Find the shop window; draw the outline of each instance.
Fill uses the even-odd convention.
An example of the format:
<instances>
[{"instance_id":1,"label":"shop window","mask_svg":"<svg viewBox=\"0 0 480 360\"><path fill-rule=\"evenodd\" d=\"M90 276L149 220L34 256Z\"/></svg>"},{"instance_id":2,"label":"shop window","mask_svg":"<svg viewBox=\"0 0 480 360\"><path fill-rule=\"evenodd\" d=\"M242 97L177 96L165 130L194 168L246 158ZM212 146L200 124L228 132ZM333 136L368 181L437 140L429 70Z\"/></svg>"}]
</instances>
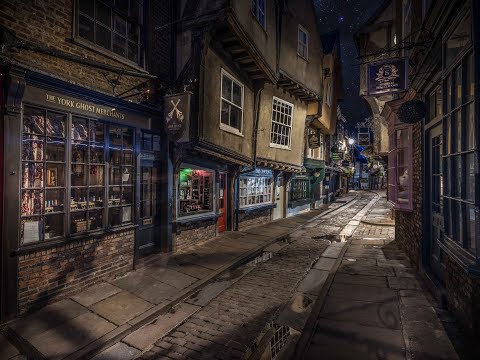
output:
<instances>
[{"instance_id":1,"label":"shop window","mask_svg":"<svg viewBox=\"0 0 480 360\"><path fill-rule=\"evenodd\" d=\"M221 78L222 76L221 87L221 129L240 134L242 133L243 113L243 106L244 88L242 84L237 81L230 75L222 69Z\"/></svg>"},{"instance_id":2,"label":"shop window","mask_svg":"<svg viewBox=\"0 0 480 360\"><path fill-rule=\"evenodd\" d=\"M160 136L151 133L143 132L141 138L141 145L142 157L148 158L150 161L142 161L140 167L140 218L143 225L147 225L151 224L158 219L160 212L160 208L161 204L157 197L160 191L160 177L158 163L160 159Z\"/></svg>"},{"instance_id":3,"label":"shop window","mask_svg":"<svg viewBox=\"0 0 480 360\"><path fill-rule=\"evenodd\" d=\"M476 179L478 175L477 142L479 124L478 116L475 116L475 108L473 70L473 57L472 53L465 54L458 44L452 40L470 39L470 17L468 14L460 23L446 42L446 51L448 71L445 75L445 87L452 90L448 92L446 99L445 113L443 117L444 163L444 176L445 180L444 193L444 205L446 222L445 239L473 255L477 252L478 243L475 225L478 221L477 215L478 211ZM465 56L457 58L461 51Z\"/></svg>"},{"instance_id":4,"label":"shop window","mask_svg":"<svg viewBox=\"0 0 480 360\"><path fill-rule=\"evenodd\" d=\"M239 198L240 204L240 208L243 208L251 206L266 204L272 204L273 179L264 177L240 177L240 183L239 188L240 194Z\"/></svg>"},{"instance_id":5,"label":"shop window","mask_svg":"<svg viewBox=\"0 0 480 360\"><path fill-rule=\"evenodd\" d=\"M22 179L21 202L21 244L27 244L64 236L65 211L66 167L65 160L66 114L48 111L31 107L25 106L23 118L22 155Z\"/></svg>"},{"instance_id":6,"label":"shop window","mask_svg":"<svg viewBox=\"0 0 480 360\"><path fill-rule=\"evenodd\" d=\"M69 115L25 105L23 114L21 212L21 245L64 237L70 234L77 234L132 223L133 219L134 180L133 133L132 128L109 125L103 122L74 115L68 121ZM104 219L108 213L108 224ZM108 187L106 176L109 172Z\"/></svg>"},{"instance_id":7,"label":"shop window","mask_svg":"<svg viewBox=\"0 0 480 360\"><path fill-rule=\"evenodd\" d=\"M395 205L395 209L401 211L413 211L412 190L413 153L412 125L399 125L397 124L389 134L389 140L390 148L388 156L388 161L389 167L388 171L389 199Z\"/></svg>"},{"instance_id":8,"label":"shop window","mask_svg":"<svg viewBox=\"0 0 480 360\"><path fill-rule=\"evenodd\" d=\"M253 14L260 24L265 30L266 26L266 0L252 0L252 3L251 10Z\"/></svg>"},{"instance_id":9,"label":"shop window","mask_svg":"<svg viewBox=\"0 0 480 360\"><path fill-rule=\"evenodd\" d=\"M103 228L104 201L105 187L105 124L103 123L79 117L73 116L71 128L71 167L70 210L70 233L76 233Z\"/></svg>"},{"instance_id":10,"label":"shop window","mask_svg":"<svg viewBox=\"0 0 480 360\"><path fill-rule=\"evenodd\" d=\"M287 102L273 96L272 111L272 117L271 132L270 147L276 147L290 149L291 143L291 139L293 112L293 104Z\"/></svg>"},{"instance_id":11,"label":"shop window","mask_svg":"<svg viewBox=\"0 0 480 360\"><path fill-rule=\"evenodd\" d=\"M78 23L77 28L77 36L110 51L143 67L143 49L142 45L143 35L143 0L118 0L105 2L98 0L93 0L87 1L79 0L76 14Z\"/></svg>"},{"instance_id":12,"label":"shop window","mask_svg":"<svg viewBox=\"0 0 480 360\"><path fill-rule=\"evenodd\" d=\"M300 25L298 27L298 39L297 54L301 57L306 60L308 59L308 47L309 35L307 30Z\"/></svg>"},{"instance_id":13,"label":"shop window","mask_svg":"<svg viewBox=\"0 0 480 360\"><path fill-rule=\"evenodd\" d=\"M289 195L289 201L294 202L292 201L297 201L309 199L309 181L308 179L296 178L297 179L292 179L291 184Z\"/></svg>"},{"instance_id":14,"label":"shop window","mask_svg":"<svg viewBox=\"0 0 480 360\"><path fill-rule=\"evenodd\" d=\"M182 167L180 170L179 177L178 210L179 216L185 216L203 213L213 212L214 172L209 170Z\"/></svg>"}]
</instances>

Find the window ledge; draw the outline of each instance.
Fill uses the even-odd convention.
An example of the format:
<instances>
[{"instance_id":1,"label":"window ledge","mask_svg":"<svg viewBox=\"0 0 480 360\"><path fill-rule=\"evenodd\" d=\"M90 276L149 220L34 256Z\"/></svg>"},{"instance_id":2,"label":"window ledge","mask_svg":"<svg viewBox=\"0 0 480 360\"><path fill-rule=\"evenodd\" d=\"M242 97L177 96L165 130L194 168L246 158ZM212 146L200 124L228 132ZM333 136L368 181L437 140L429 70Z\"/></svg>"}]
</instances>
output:
<instances>
[{"instance_id":1,"label":"window ledge","mask_svg":"<svg viewBox=\"0 0 480 360\"><path fill-rule=\"evenodd\" d=\"M102 55L108 58L116 61L133 69L142 73L149 74L149 72L143 67L133 62L128 59L116 54L115 53L96 44L82 38L78 36L74 36L70 41L74 44L86 48L92 51Z\"/></svg>"},{"instance_id":2,"label":"window ledge","mask_svg":"<svg viewBox=\"0 0 480 360\"><path fill-rule=\"evenodd\" d=\"M177 218L173 223L173 224L178 225L185 225L190 224L195 222L199 222L209 220L216 220L219 216L220 218L221 214L213 213L208 213L206 214L201 214L182 217Z\"/></svg>"},{"instance_id":3,"label":"window ledge","mask_svg":"<svg viewBox=\"0 0 480 360\"><path fill-rule=\"evenodd\" d=\"M303 60L308 63L308 57L305 57L300 54L297 52L297 57L301 58Z\"/></svg>"},{"instance_id":4,"label":"window ledge","mask_svg":"<svg viewBox=\"0 0 480 360\"><path fill-rule=\"evenodd\" d=\"M250 206L244 207L239 209L239 213L248 213L252 212L259 211L276 208L278 206L274 203L269 204L257 205Z\"/></svg>"},{"instance_id":5,"label":"window ledge","mask_svg":"<svg viewBox=\"0 0 480 360\"><path fill-rule=\"evenodd\" d=\"M243 134L237 129L229 126L222 123L220 123L220 129L224 131L240 137L244 137L244 134Z\"/></svg>"},{"instance_id":6,"label":"window ledge","mask_svg":"<svg viewBox=\"0 0 480 360\"><path fill-rule=\"evenodd\" d=\"M136 229L139 226L131 224L131 225L120 226L106 230L103 230L69 236L52 240L39 242L38 243L25 245L13 250L10 255L13 256L20 256L29 253L41 250L44 250L58 246L61 246L69 243L73 241L93 239L97 239L107 235Z\"/></svg>"},{"instance_id":7,"label":"window ledge","mask_svg":"<svg viewBox=\"0 0 480 360\"><path fill-rule=\"evenodd\" d=\"M270 143L270 147L272 148L283 149L283 150L287 150L291 151L291 147L283 146L285 145L280 145L272 143Z\"/></svg>"}]
</instances>

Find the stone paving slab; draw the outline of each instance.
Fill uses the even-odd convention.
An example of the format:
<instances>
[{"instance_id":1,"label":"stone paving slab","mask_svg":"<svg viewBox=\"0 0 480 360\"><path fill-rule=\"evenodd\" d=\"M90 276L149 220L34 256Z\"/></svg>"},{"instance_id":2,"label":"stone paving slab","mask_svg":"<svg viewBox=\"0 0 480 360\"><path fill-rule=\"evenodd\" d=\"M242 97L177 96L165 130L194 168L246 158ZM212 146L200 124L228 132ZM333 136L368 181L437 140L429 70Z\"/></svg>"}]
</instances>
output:
<instances>
[{"instance_id":1,"label":"stone paving slab","mask_svg":"<svg viewBox=\"0 0 480 360\"><path fill-rule=\"evenodd\" d=\"M105 282L93 286L77 295L73 296L71 299L86 307L93 305L93 304L118 293L123 290L109 283Z\"/></svg>"},{"instance_id":2,"label":"stone paving slab","mask_svg":"<svg viewBox=\"0 0 480 360\"><path fill-rule=\"evenodd\" d=\"M400 330L401 324L399 306L397 298L392 299L388 301L379 303L377 302L368 302L329 296L326 301L320 317L340 321L347 321L362 325L381 327Z\"/></svg>"},{"instance_id":3,"label":"stone paving slab","mask_svg":"<svg viewBox=\"0 0 480 360\"><path fill-rule=\"evenodd\" d=\"M138 349L143 350L147 348L157 340L161 338L189 317L200 309L201 307L189 304L183 303L175 307L171 312L161 315L152 323L148 324L132 333L123 339L123 342Z\"/></svg>"},{"instance_id":4,"label":"stone paving slab","mask_svg":"<svg viewBox=\"0 0 480 360\"><path fill-rule=\"evenodd\" d=\"M138 289L135 293L136 295L144 300L149 302L153 304L159 304L168 299L169 299L178 293L178 288L164 283L160 282L151 281L149 285L143 287Z\"/></svg>"},{"instance_id":5,"label":"stone paving slab","mask_svg":"<svg viewBox=\"0 0 480 360\"><path fill-rule=\"evenodd\" d=\"M281 326L287 326L296 330L301 331L305 325L312 310L314 304L318 297L312 295L308 295L303 293L296 292L292 297L290 301L284 308L276 319L275 323Z\"/></svg>"},{"instance_id":6,"label":"stone paving slab","mask_svg":"<svg viewBox=\"0 0 480 360\"><path fill-rule=\"evenodd\" d=\"M329 271L327 271L312 269L300 283L297 289L298 292L314 295L318 295L324 284L328 276Z\"/></svg>"},{"instance_id":7,"label":"stone paving slab","mask_svg":"<svg viewBox=\"0 0 480 360\"><path fill-rule=\"evenodd\" d=\"M119 342L93 358L92 360L131 360L135 358L140 354L140 350L130 346L122 342Z\"/></svg>"},{"instance_id":8,"label":"stone paving slab","mask_svg":"<svg viewBox=\"0 0 480 360\"><path fill-rule=\"evenodd\" d=\"M19 352L16 347L14 347L1 333L0 335L0 359L5 360L9 359L17 355L19 355Z\"/></svg>"},{"instance_id":9,"label":"stone paving slab","mask_svg":"<svg viewBox=\"0 0 480 360\"><path fill-rule=\"evenodd\" d=\"M47 306L30 316L19 320L11 326L11 327L25 339L29 340L40 333L43 333L83 314L88 313L88 309L69 299L65 299L53 304Z\"/></svg>"},{"instance_id":10,"label":"stone paving slab","mask_svg":"<svg viewBox=\"0 0 480 360\"><path fill-rule=\"evenodd\" d=\"M390 276L386 279L388 279L389 287L393 289L404 290L421 290L422 288L421 284L415 278L407 277L392 277Z\"/></svg>"},{"instance_id":11,"label":"stone paving slab","mask_svg":"<svg viewBox=\"0 0 480 360\"><path fill-rule=\"evenodd\" d=\"M387 288L369 286L357 284L350 284L334 283L331 287L329 292L329 296L344 298L353 300L357 300L369 302L377 302L382 303L389 302L397 298L397 294L394 290Z\"/></svg>"},{"instance_id":12,"label":"stone paving slab","mask_svg":"<svg viewBox=\"0 0 480 360\"><path fill-rule=\"evenodd\" d=\"M326 319L321 319L317 324L316 330L304 359L311 360L325 359L332 360L370 360L374 359L405 360L405 346L401 330L395 330L361 325L350 322L337 321Z\"/></svg>"},{"instance_id":13,"label":"stone paving slab","mask_svg":"<svg viewBox=\"0 0 480 360\"><path fill-rule=\"evenodd\" d=\"M197 279L202 279L210 275L210 274L214 271L205 267L189 263L183 263L179 264L175 264L168 267L178 272L188 275Z\"/></svg>"},{"instance_id":14,"label":"stone paving slab","mask_svg":"<svg viewBox=\"0 0 480 360\"><path fill-rule=\"evenodd\" d=\"M115 325L93 313L89 312L81 315L57 327L33 337L30 340L31 344L50 360L55 360L62 359L77 350L85 346L114 329Z\"/></svg>"},{"instance_id":15,"label":"stone paving slab","mask_svg":"<svg viewBox=\"0 0 480 360\"><path fill-rule=\"evenodd\" d=\"M100 315L106 319L117 325L121 325L127 322L134 317L143 313L154 305L130 293L124 291L95 304L91 307L92 311Z\"/></svg>"},{"instance_id":16,"label":"stone paving slab","mask_svg":"<svg viewBox=\"0 0 480 360\"><path fill-rule=\"evenodd\" d=\"M335 259L338 258L338 257L342 251L342 249L338 247L334 247L330 246L322 253L322 257L326 257Z\"/></svg>"},{"instance_id":17,"label":"stone paving slab","mask_svg":"<svg viewBox=\"0 0 480 360\"><path fill-rule=\"evenodd\" d=\"M369 276L359 275L353 275L340 273L336 273L334 280L334 283L353 284L382 287L386 288L388 286L387 283L386 277Z\"/></svg>"},{"instance_id":18,"label":"stone paving slab","mask_svg":"<svg viewBox=\"0 0 480 360\"><path fill-rule=\"evenodd\" d=\"M320 257L320 259L314 264L313 268L319 270L323 270L330 271L333 267L335 265L336 259L324 257Z\"/></svg>"},{"instance_id":19,"label":"stone paving slab","mask_svg":"<svg viewBox=\"0 0 480 360\"><path fill-rule=\"evenodd\" d=\"M171 286L175 287L180 290L185 288L198 280L194 277L184 274L180 272L165 268L159 267L157 268L149 268L144 271L149 276L161 282Z\"/></svg>"}]
</instances>

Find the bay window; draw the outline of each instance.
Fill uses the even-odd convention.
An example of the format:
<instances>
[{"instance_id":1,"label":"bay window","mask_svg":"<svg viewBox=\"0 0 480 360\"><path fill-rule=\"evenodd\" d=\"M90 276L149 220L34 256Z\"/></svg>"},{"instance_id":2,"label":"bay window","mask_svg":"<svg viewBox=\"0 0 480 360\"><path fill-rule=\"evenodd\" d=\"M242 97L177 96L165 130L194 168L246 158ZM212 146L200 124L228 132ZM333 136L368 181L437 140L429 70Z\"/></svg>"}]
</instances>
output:
<instances>
[{"instance_id":1,"label":"bay window","mask_svg":"<svg viewBox=\"0 0 480 360\"><path fill-rule=\"evenodd\" d=\"M273 179L265 177L240 177L240 183L239 187L240 195L239 197L240 201L240 208L259 205L270 204L272 203Z\"/></svg>"},{"instance_id":2,"label":"bay window","mask_svg":"<svg viewBox=\"0 0 480 360\"><path fill-rule=\"evenodd\" d=\"M23 112L22 149L21 218L21 244L27 244L133 223L134 175L134 129L124 126L117 126L93 119L31 106L25 104ZM107 180L106 173L111 174Z\"/></svg>"}]
</instances>

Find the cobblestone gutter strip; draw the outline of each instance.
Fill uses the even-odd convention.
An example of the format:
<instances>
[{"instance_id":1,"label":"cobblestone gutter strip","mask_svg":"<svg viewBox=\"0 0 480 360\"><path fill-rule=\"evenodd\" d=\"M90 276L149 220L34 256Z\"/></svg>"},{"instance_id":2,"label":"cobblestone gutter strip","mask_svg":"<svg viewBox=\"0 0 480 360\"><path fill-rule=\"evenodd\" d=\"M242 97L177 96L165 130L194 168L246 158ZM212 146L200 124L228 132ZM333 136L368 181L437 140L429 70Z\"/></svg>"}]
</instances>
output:
<instances>
[{"instance_id":1,"label":"cobblestone gutter strip","mask_svg":"<svg viewBox=\"0 0 480 360\"><path fill-rule=\"evenodd\" d=\"M301 228L305 225L342 208L357 199L357 194L352 198L340 206L323 212L319 214L311 219L307 220L286 234L275 237L254 249L238 257L225 265L205 278L196 282L182 291L173 299L167 303L162 303L152 308L133 320L121 326L110 332L81 349L71 354L67 359L78 360L90 359L95 355L121 340L134 331L149 323L159 316L168 313L176 305L205 286L214 279L231 269L247 262L253 259L262 253L265 248L276 242L280 241Z\"/></svg>"}]
</instances>

